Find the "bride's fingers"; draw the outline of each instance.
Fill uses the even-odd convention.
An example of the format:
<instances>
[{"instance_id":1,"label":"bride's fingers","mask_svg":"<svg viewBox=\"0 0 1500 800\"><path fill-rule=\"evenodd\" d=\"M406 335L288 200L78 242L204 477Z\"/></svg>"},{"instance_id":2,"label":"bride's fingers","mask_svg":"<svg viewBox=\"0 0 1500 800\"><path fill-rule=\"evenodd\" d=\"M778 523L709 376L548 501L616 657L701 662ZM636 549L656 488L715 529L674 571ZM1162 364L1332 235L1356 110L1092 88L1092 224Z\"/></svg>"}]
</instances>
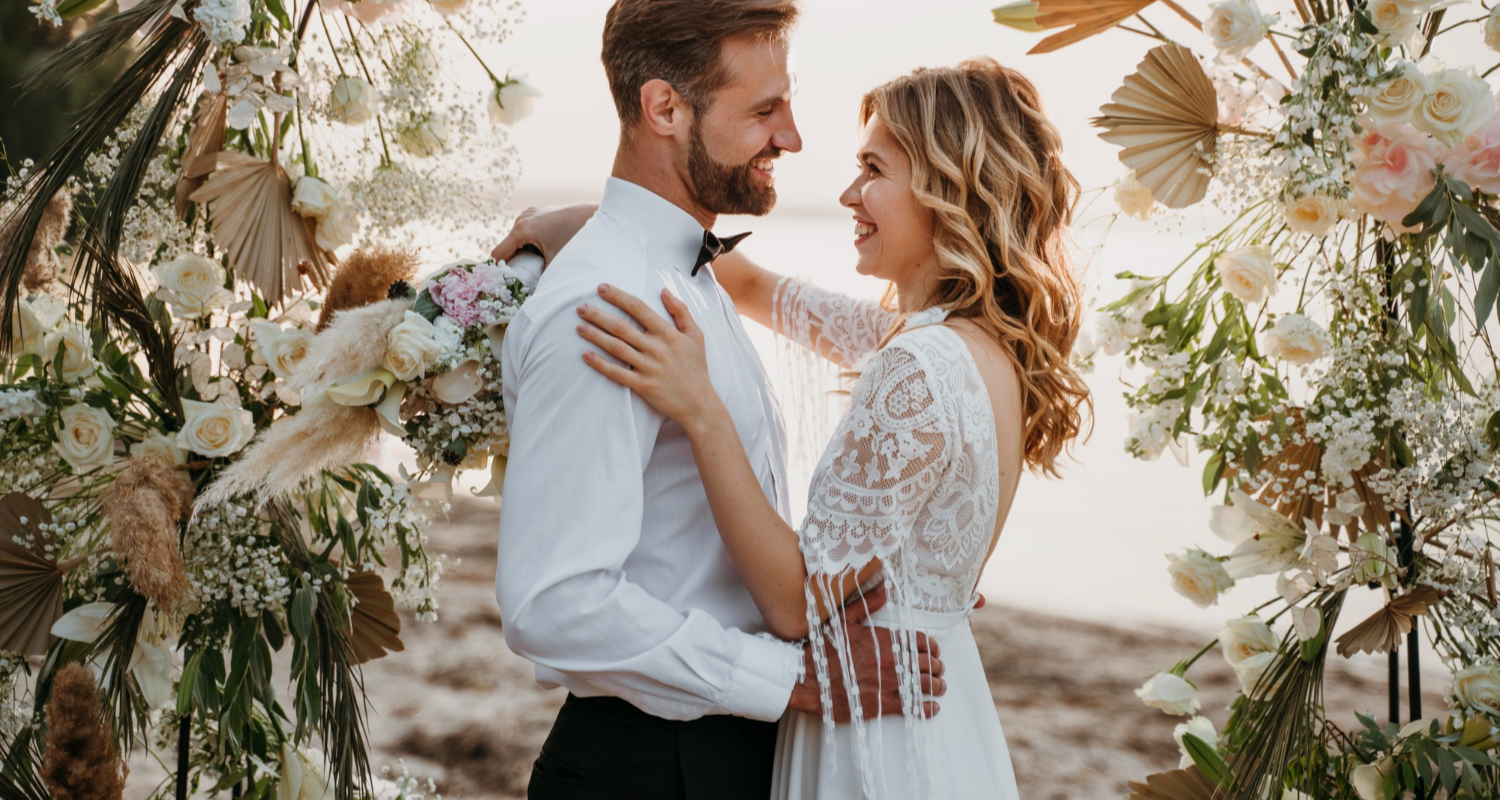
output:
<instances>
[{"instance_id":1,"label":"bride's fingers","mask_svg":"<svg viewBox=\"0 0 1500 800\"><path fill-rule=\"evenodd\" d=\"M598 288L599 295L605 300L630 315L648 331L654 334L676 329L639 299L608 284L601 284Z\"/></svg>"},{"instance_id":2,"label":"bride's fingers","mask_svg":"<svg viewBox=\"0 0 1500 800\"><path fill-rule=\"evenodd\" d=\"M587 322L638 350L647 350L650 340L650 336L620 317L585 303L578 307L578 315Z\"/></svg>"},{"instance_id":3,"label":"bride's fingers","mask_svg":"<svg viewBox=\"0 0 1500 800\"><path fill-rule=\"evenodd\" d=\"M594 344L606 353L635 368L640 368L641 353L637 350L624 342L592 325L582 324L577 327L578 333L586 340Z\"/></svg>"},{"instance_id":4,"label":"bride's fingers","mask_svg":"<svg viewBox=\"0 0 1500 800\"><path fill-rule=\"evenodd\" d=\"M702 341L701 332L688 306L673 294L670 289L663 289L662 297L665 308L671 315L679 331L697 340Z\"/></svg>"},{"instance_id":5,"label":"bride's fingers","mask_svg":"<svg viewBox=\"0 0 1500 800\"><path fill-rule=\"evenodd\" d=\"M583 358L588 365L611 380L629 389L636 390L641 376L637 373L609 362L599 355L591 351L584 351Z\"/></svg>"}]
</instances>

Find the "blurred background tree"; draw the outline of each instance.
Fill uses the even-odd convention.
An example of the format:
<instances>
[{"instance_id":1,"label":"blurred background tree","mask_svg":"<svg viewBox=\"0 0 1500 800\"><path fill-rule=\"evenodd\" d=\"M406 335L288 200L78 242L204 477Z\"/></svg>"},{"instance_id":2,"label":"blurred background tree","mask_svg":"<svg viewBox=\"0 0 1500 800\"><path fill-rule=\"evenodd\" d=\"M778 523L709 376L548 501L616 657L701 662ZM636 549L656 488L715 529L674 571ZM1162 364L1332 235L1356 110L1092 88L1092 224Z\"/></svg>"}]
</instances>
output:
<instances>
[{"instance_id":1,"label":"blurred background tree","mask_svg":"<svg viewBox=\"0 0 1500 800\"><path fill-rule=\"evenodd\" d=\"M96 69L80 75L64 85L47 87L40 91L23 94L19 87L27 71L88 27L89 21L83 18L69 20L59 28L40 22L31 13L32 3L25 0L4 0L0 5L0 153L13 169L27 158L38 161L45 157L74 123L77 114L108 85L128 59L128 53ZM115 13L115 3L108 2L88 16Z\"/></svg>"}]
</instances>

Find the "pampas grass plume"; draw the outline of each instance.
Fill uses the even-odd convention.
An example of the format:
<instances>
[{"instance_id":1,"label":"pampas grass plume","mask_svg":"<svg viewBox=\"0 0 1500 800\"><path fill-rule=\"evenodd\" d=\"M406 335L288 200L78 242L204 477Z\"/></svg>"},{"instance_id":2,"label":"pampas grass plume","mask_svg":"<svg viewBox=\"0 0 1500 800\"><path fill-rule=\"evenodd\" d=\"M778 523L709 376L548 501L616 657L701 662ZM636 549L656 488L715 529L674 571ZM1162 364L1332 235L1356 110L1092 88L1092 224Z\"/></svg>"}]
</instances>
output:
<instances>
[{"instance_id":1,"label":"pampas grass plume","mask_svg":"<svg viewBox=\"0 0 1500 800\"><path fill-rule=\"evenodd\" d=\"M413 249L383 245L358 249L342 261L329 288L321 309L316 331L322 332L339 312L370 305L387 299L390 286L397 281L410 281L415 276L419 261L418 252Z\"/></svg>"},{"instance_id":2,"label":"pampas grass plume","mask_svg":"<svg viewBox=\"0 0 1500 800\"><path fill-rule=\"evenodd\" d=\"M60 263L54 249L64 241L70 225L73 202L70 190L62 189L50 200L45 208L29 251L22 278L24 288L29 292L38 292L56 280L59 273ZM19 223L19 217L8 208L3 216L9 216L8 222L0 226L0 241L9 241L15 225ZM5 254L0 249L0 258Z\"/></svg>"},{"instance_id":3,"label":"pampas grass plume","mask_svg":"<svg viewBox=\"0 0 1500 800\"><path fill-rule=\"evenodd\" d=\"M183 569L178 542L179 525L190 517L193 503L193 486L184 473L156 459L137 457L117 476L101 507L110 532L114 551L125 559L124 569L132 586L164 612L169 613L187 596L190 586Z\"/></svg>"},{"instance_id":4,"label":"pampas grass plume","mask_svg":"<svg viewBox=\"0 0 1500 800\"><path fill-rule=\"evenodd\" d=\"M340 312L329 326L315 336L296 372L287 382L294 389L306 395L323 389L335 382L365 374L382 366L386 354L391 330L402 321L406 311L412 308L412 299L388 300Z\"/></svg>"},{"instance_id":5,"label":"pampas grass plume","mask_svg":"<svg viewBox=\"0 0 1500 800\"><path fill-rule=\"evenodd\" d=\"M226 502L236 496L254 493L260 503L297 490L302 482L323 470L362 460L376 441L381 430L376 412L370 408L341 406L319 393L306 397L299 413L282 419L260 434L237 461L219 473L218 477L197 500L196 507L201 509Z\"/></svg>"},{"instance_id":6,"label":"pampas grass plume","mask_svg":"<svg viewBox=\"0 0 1500 800\"><path fill-rule=\"evenodd\" d=\"M53 800L118 800L123 796L128 768L119 755L111 730L104 717L101 699L91 672L87 667L74 663L64 667L56 674L45 710L48 725L47 746L42 763L41 776Z\"/></svg>"}]
</instances>

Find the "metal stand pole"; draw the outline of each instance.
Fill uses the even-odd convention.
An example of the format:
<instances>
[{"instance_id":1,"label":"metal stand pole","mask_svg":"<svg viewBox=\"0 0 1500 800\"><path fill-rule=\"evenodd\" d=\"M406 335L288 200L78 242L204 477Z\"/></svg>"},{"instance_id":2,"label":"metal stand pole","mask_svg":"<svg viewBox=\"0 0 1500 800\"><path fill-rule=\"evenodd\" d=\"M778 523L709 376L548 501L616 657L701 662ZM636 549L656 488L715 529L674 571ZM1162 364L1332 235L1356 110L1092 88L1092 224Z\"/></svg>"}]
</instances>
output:
<instances>
[{"instance_id":1,"label":"metal stand pole","mask_svg":"<svg viewBox=\"0 0 1500 800\"><path fill-rule=\"evenodd\" d=\"M175 796L177 800L188 800L188 781L189 769L191 712L180 718L178 726L177 759L176 784Z\"/></svg>"}]
</instances>

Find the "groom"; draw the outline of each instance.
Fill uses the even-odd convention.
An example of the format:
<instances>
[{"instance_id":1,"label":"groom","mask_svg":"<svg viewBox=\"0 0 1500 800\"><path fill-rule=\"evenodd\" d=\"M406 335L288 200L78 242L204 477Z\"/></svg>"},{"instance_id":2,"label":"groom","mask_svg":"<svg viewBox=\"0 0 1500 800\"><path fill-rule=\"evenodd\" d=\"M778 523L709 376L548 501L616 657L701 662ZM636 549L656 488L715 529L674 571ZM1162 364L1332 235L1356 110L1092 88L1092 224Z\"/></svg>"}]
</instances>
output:
<instances>
[{"instance_id":1,"label":"groom","mask_svg":"<svg viewBox=\"0 0 1500 800\"><path fill-rule=\"evenodd\" d=\"M709 234L718 214L766 214L775 203L774 160L802 147L792 115L788 36L799 12L795 0L618 0L606 16L602 57L621 123L621 140L600 208L579 234L552 259L537 291L510 325L503 343L504 399L512 436L500 526L496 589L508 646L534 663L539 683L567 687L568 696L532 770L531 798L765 798L770 796L778 719L787 709L823 713L809 645L773 639L720 542L685 432L639 398L590 369L581 358L587 343L576 334L579 304L598 303L597 287L605 281L649 303L661 314L660 293L666 287L688 304L704 333L713 382L729 409L766 497L786 516L785 431L764 370L727 295L715 282L711 259L735 242ZM850 630L862 707L900 713L889 633L857 624ZM841 687L832 691L836 719L850 715ZM495 254L508 257L521 242L515 233Z\"/></svg>"}]
</instances>

